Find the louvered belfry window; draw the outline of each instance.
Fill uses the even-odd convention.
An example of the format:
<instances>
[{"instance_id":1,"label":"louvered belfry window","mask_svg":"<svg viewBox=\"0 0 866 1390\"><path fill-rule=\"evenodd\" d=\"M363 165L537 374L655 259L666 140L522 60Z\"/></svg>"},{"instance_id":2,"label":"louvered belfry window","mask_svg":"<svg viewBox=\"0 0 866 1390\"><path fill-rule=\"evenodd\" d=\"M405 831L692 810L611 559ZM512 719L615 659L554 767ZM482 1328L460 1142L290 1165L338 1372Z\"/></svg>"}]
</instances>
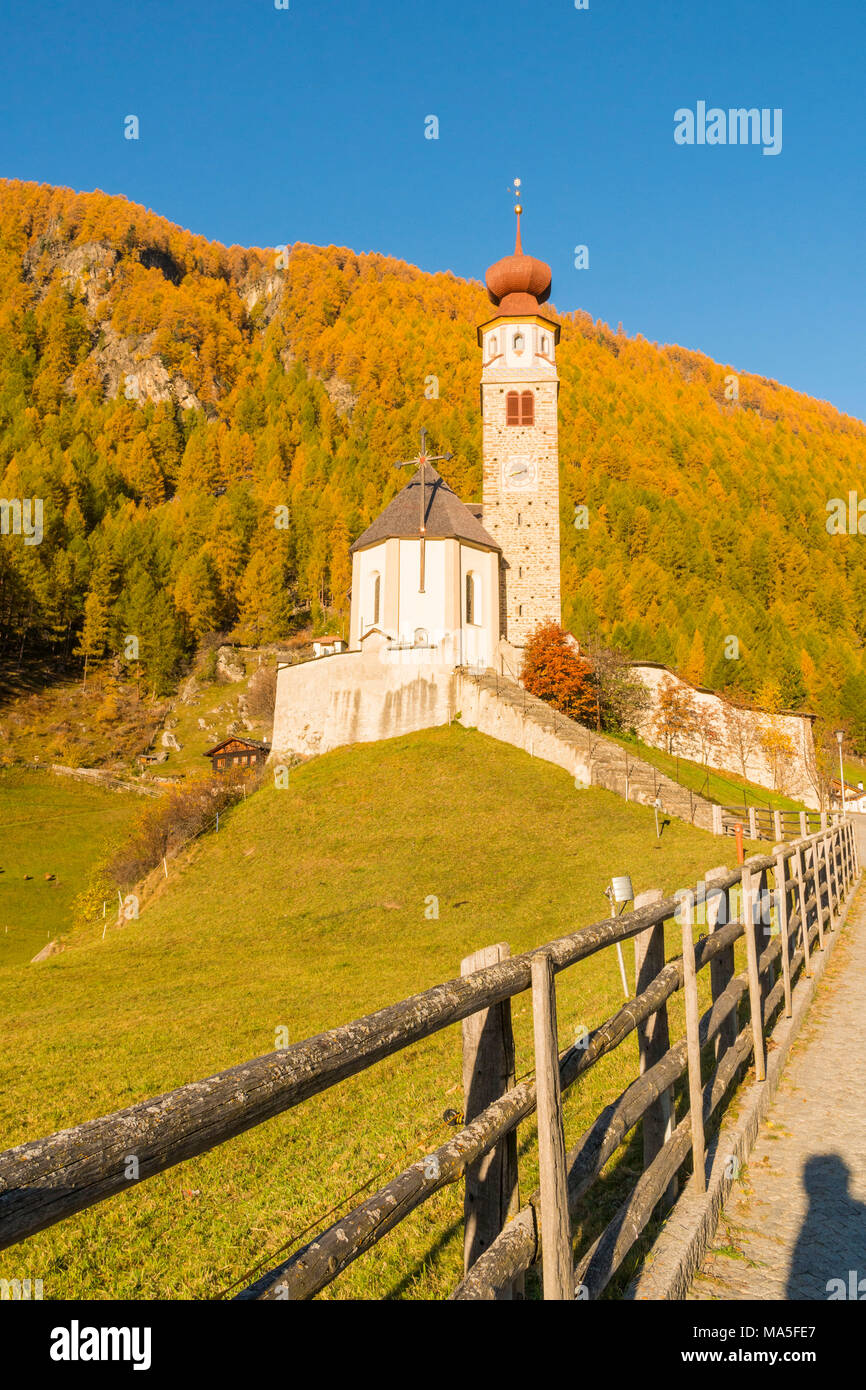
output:
<instances>
[{"instance_id":1,"label":"louvered belfry window","mask_svg":"<svg viewBox=\"0 0 866 1390\"><path fill-rule=\"evenodd\" d=\"M534 426L534 394L528 390L521 393L514 391L508 392L506 398L506 425Z\"/></svg>"}]
</instances>

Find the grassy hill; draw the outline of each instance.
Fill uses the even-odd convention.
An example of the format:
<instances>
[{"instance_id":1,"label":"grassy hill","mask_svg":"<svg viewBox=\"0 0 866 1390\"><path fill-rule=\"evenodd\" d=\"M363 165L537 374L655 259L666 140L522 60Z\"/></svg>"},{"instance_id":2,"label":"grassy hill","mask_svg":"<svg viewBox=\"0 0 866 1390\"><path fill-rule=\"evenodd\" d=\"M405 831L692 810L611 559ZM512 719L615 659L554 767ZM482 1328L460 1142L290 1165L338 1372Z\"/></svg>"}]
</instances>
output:
<instances>
[{"instance_id":1,"label":"grassy hill","mask_svg":"<svg viewBox=\"0 0 866 1390\"><path fill-rule=\"evenodd\" d=\"M69 929L72 901L85 887L92 865L112 838L121 836L141 808L136 794L107 790L43 772L19 769L0 769L0 966L26 963L52 939ZM114 904L108 904L107 913L113 914Z\"/></svg>"},{"instance_id":2,"label":"grassy hill","mask_svg":"<svg viewBox=\"0 0 866 1390\"><path fill-rule=\"evenodd\" d=\"M201 838L135 920L102 935L101 922L74 935L65 952L40 965L0 968L1 1085L4 1145L24 1141L126 1105L274 1048L277 1027L295 1041L458 974L460 958L482 945L506 940L515 953L607 915L603 889L612 874L630 872L636 889L680 887L734 855L734 845L674 821L656 848L653 812L596 789L578 792L567 773L456 725L332 753L293 770L287 789L268 786L227 815L219 834ZM46 1297L214 1297L359 1188L397 1172L448 1136L445 1110L462 1108L459 1027L435 1036L258 1129L30 1240L4 1255L4 1277L43 1276ZM329 1297L442 1297L461 1271L462 1192L457 1186L438 1195L339 1280ZM559 977L561 1045L612 1012L621 998L615 952L611 950ZM567 1131L572 1140L636 1067L636 1047L626 1046L598 1066L568 1102ZM610 1214L630 1159L615 1160L581 1226L588 1239ZM514 1000L518 1076L533 1065L529 999ZM521 1129L521 1191L527 1195L536 1181L533 1129ZM426 916L432 896L438 900L438 918ZM673 1028L683 1027L674 1001Z\"/></svg>"},{"instance_id":3,"label":"grassy hill","mask_svg":"<svg viewBox=\"0 0 866 1390\"><path fill-rule=\"evenodd\" d=\"M120 197L0 180L0 496L43 498L45 538L37 547L6 537L0 547L0 659L5 653L123 655L129 635L139 639L139 665L150 688L165 694L198 640L218 631L252 642L285 637L303 614L331 626L345 624L349 545L404 482L393 467L427 425L437 446L454 454L448 479L467 500L481 496L476 325L491 313L483 286L377 255L294 243L286 253L211 244ZM866 753L866 564L857 538L826 533L827 502L857 488L866 464L866 426L826 404L697 353L627 337L580 312L564 316L546 307L561 324L560 462L564 619L579 635L594 628L634 655L674 664L694 683L729 687L789 706L802 703L848 725L858 748ZM550 229L526 227L527 246L542 256ZM589 507L588 530L573 525L578 504ZM739 638L739 660L725 659L728 636ZM489 258L508 251L509 228Z\"/></svg>"}]
</instances>

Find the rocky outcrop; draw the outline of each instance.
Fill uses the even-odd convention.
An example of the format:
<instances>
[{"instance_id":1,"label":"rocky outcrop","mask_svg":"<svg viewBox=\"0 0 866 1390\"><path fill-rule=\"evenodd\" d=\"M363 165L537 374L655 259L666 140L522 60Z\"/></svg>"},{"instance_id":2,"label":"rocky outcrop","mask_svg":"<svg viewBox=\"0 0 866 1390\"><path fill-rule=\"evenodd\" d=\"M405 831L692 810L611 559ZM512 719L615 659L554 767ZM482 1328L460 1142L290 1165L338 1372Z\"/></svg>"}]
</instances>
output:
<instances>
[{"instance_id":1,"label":"rocky outcrop","mask_svg":"<svg viewBox=\"0 0 866 1390\"><path fill-rule=\"evenodd\" d=\"M106 242L94 241L71 247L48 236L42 238L26 252L23 262L24 277L28 280L37 279L41 282L43 296L48 291L53 273L59 269L64 286L74 293L82 295L89 313L95 317L113 281L120 253Z\"/></svg>"},{"instance_id":2,"label":"rocky outcrop","mask_svg":"<svg viewBox=\"0 0 866 1390\"><path fill-rule=\"evenodd\" d=\"M216 675L219 680L227 682L236 683L244 680L246 673L243 662L238 660L232 648L228 647L222 647L218 650L216 666Z\"/></svg>"},{"instance_id":3,"label":"rocky outcrop","mask_svg":"<svg viewBox=\"0 0 866 1390\"><path fill-rule=\"evenodd\" d=\"M350 415L358 400L358 396L349 383L335 375L325 380L322 380L322 384L338 415Z\"/></svg>"},{"instance_id":4,"label":"rocky outcrop","mask_svg":"<svg viewBox=\"0 0 866 1390\"><path fill-rule=\"evenodd\" d=\"M276 313L282 298L284 286L284 275L281 270L276 269L254 279L245 281L239 288L248 313L252 312L260 303L263 307L261 316L265 323L269 323Z\"/></svg>"},{"instance_id":5,"label":"rocky outcrop","mask_svg":"<svg viewBox=\"0 0 866 1390\"><path fill-rule=\"evenodd\" d=\"M155 332L135 337L123 337L116 332L109 321L101 323L99 342L90 359L100 379L105 395L111 399L123 394L128 398L143 403L150 401L156 404L173 401L183 409L203 409L202 404L185 379L179 374L172 376L166 368L160 355L153 351ZM72 377L66 384L68 390L72 391Z\"/></svg>"}]
</instances>

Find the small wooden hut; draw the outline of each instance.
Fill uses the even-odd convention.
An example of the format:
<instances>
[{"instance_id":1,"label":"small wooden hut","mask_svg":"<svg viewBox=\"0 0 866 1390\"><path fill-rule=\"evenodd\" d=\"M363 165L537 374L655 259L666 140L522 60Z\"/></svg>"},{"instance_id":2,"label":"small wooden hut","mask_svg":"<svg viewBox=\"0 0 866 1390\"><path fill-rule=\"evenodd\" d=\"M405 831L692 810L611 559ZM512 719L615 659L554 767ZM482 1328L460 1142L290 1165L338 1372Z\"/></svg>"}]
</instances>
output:
<instances>
[{"instance_id":1,"label":"small wooden hut","mask_svg":"<svg viewBox=\"0 0 866 1390\"><path fill-rule=\"evenodd\" d=\"M213 773L218 774L231 769L253 768L265 764L270 752L270 746L236 735L231 735L204 753L203 756L211 758Z\"/></svg>"}]
</instances>

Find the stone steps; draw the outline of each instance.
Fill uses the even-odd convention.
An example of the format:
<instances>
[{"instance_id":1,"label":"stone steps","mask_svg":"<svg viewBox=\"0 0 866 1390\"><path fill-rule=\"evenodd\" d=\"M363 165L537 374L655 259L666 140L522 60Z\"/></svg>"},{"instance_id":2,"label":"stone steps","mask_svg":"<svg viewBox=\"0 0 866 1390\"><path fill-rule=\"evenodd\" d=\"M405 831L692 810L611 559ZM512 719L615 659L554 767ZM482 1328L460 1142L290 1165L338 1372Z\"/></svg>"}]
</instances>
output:
<instances>
[{"instance_id":1,"label":"stone steps","mask_svg":"<svg viewBox=\"0 0 866 1390\"><path fill-rule=\"evenodd\" d=\"M709 830L713 829L713 803L661 774L650 764L633 756L611 740L552 709L550 705L525 691L519 684L492 671L479 674L464 670L459 673L503 709L519 713L525 726L530 730L536 729L563 749L571 748L589 763L591 783L635 802L652 805L658 795L662 812Z\"/></svg>"}]
</instances>

